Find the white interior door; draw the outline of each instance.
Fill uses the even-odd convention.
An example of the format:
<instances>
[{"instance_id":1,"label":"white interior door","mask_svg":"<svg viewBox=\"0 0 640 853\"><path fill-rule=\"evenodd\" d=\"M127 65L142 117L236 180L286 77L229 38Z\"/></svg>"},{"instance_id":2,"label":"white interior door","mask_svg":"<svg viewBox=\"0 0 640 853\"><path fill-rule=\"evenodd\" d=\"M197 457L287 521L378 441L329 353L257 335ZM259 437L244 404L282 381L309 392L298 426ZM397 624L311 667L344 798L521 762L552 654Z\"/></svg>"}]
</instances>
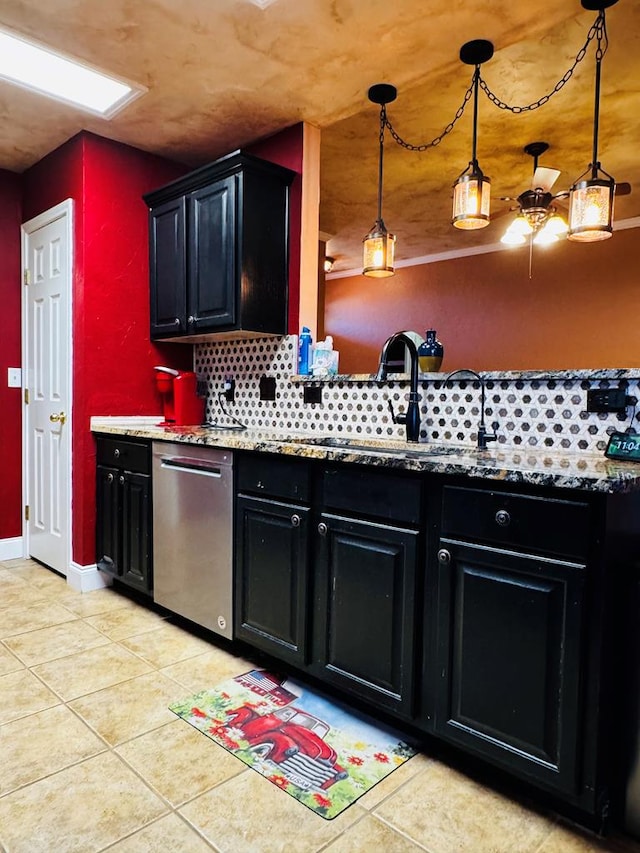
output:
<instances>
[{"instance_id":1,"label":"white interior door","mask_svg":"<svg viewBox=\"0 0 640 853\"><path fill-rule=\"evenodd\" d=\"M27 554L66 575L70 564L71 544L71 289L72 262L71 239L72 202L68 200L23 225L23 267L25 271L23 310L23 351L26 398L25 413L25 494L29 510L26 525Z\"/></svg>"}]
</instances>

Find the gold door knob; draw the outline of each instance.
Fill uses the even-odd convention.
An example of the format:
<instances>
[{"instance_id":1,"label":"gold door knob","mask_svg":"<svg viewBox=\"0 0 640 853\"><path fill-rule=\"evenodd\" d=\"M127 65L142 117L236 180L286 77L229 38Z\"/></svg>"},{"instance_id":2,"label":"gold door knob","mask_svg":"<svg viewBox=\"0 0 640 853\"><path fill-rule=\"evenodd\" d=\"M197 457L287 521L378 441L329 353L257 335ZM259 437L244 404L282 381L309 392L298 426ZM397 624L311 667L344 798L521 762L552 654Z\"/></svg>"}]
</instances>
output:
<instances>
[{"instance_id":1,"label":"gold door knob","mask_svg":"<svg viewBox=\"0 0 640 853\"><path fill-rule=\"evenodd\" d=\"M50 415L49 420L53 423L57 423L59 422L62 426L66 421L66 416L64 412L54 413Z\"/></svg>"}]
</instances>

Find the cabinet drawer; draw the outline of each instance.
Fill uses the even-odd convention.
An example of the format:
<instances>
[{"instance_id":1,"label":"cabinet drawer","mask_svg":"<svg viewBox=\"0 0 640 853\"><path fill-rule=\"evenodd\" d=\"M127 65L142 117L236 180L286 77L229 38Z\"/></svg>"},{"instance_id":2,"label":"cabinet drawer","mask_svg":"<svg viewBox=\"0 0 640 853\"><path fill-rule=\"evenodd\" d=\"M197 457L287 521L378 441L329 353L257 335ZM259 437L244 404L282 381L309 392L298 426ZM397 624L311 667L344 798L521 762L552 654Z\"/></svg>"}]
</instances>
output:
<instances>
[{"instance_id":1,"label":"cabinet drawer","mask_svg":"<svg viewBox=\"0 0 640 853\"><path fill-rule=\"evenodd\" d=\"M550 554L556 556L584 560L587 556L589 545L589 507L587 503L451 486L445 486L443 493L442 536L497 544L507 548Z\"/></svg>"},{"instance_id":2,"label":"cabinet drawer","mask_svg":"<svg viewBox=\"0 0 640 853\"><path fill-rule=\"evenodd\" d=\"M256 454L249 456L242 456L238 458L237 479L237 488L241 492L308 502L310 498L310 474L308 464L302 460L277 458Z\"/></svg>"},{"instance_id":3,"label":"cabinet drawer","mask_svg":"<svg viewBox=\"0 0 640 853\"><path fill-rule=\"evenodd\" d=\"M323 470L323 507L360 515L413 524L419 524L421 505L421 482L419 478L408 477L383 471L365 470L358 466L353 465L344 468L328 467Z\"/></svg>"},{"instance_id":4,"label":"cabinet drawer","mask_svg":"<svg viewBox=\"0 0 640 853\"><path fill-rule=\"evenodd\" d=\"M97 443L97 464L123 468L140 473L151 474L150 446L149 442L139 442L116 439L106 439L98 438Z\"/></svg>"}]
</instances>

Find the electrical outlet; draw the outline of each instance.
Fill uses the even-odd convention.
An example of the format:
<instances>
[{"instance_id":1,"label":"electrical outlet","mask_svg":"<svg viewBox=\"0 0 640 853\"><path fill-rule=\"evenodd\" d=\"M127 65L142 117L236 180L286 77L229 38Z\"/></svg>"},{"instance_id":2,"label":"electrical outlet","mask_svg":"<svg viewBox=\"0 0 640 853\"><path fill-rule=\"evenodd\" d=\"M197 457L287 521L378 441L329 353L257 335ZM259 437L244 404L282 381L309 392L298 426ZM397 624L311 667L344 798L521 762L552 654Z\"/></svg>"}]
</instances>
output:
<instances>
[{"instance_id":1,"label":"electrical outlet","mask_svg":"<svg viewBox=\"0 0 640 853\"><path fill-rule=\"evenodd\" d=\"M626 393L626 388L612 388L610 389L593 389L587 391L587 412L607 413L611 412L616 413L623 413L628 405Z\"/></svg>"},{"instance_id":2,"label":"electrical outlet","mask_svg":"<svg viewBox=\"0 0 640 853\"><path fill-rule=\"evenodd\" d=\"M266 376L262 376L259 381L260 400L267 401L275 401L276 397L276 382L275 377Z\"/></svg>"},{"instance_id":3,"label":"electrical outlet","mask_svg":"<svg viewBox=\"0 0 640 853\"><path fill-rule=\"evenodd\" d=\"M322 385L303 385L303 402L306 404L318 404L322 402Z\"/></svg>"},{"instance_id":4,"label":"electrical outlet","mask_svg":"<svg viewBox=\"0 0 640 853\"><path fill-rule=\"evenodd\" d=\"M225 377L223 384L223 393L226 401L230 402L234 402L235 396L235 380L230 377Z\"/></svg>"}]
</instances>

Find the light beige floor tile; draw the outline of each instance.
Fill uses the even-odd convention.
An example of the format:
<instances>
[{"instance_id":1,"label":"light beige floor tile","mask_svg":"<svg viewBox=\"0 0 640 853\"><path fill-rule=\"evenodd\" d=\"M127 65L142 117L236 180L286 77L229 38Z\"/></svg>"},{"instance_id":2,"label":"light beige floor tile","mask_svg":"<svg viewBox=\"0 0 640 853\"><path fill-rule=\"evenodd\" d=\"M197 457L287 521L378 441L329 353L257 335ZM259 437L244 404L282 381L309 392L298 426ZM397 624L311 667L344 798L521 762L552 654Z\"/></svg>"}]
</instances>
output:
<instances>
[{"instance_id":1,"label":"light beige floor tile","mask_svg":"<svg viewBox=\"0 0 640 853\"><path fill-rule=\"evenodd\" d=\"M174 813L162 818L126 839L117 843L109 848L109 853L158 853L163 850L169 853L211 853L212 849L200 836L179 817Z\"/></svg>"},{"instance_id":2,"label":"light beige floor tile","mask_svg":"<svg viewBox=\"0 0 640 853\"><path fill-rule=\"evenodd\" d=\"M608 838L599 838L594 835L573 827L569 829L562 826L557 826L545 841L536 853L633 853L633 851L640 851L640 842L627 837L623 837L617 833Z\"/></svg>"},{"instance_id":3,"label":"light beige floor tile","mask_svg":"<svg viewBox=\"0 0 640 853\"><path fill-rule=\"evenodd\" d=\"M87 617L86 621L98 630L113 640L119 640L157 629L163 625L165 618L152 611L141 607L134 608L122 608L109 612Z\"/></svg>"},{"instance_id":4,"label":"light beige floor tile","mask_svg":"<svg viewBox=\"0 0 640 853\"><path fill-rule=\"evenodd\" d=\"M367 815L364 819L348 829L327 847L323 849L323 853L366 853L372 853L372 851L381 851L381 853L421 853L424 849L398 833L371 815Z\"/></svg>"},{"instance_id":5,"label":"light beige floor tile","mask_svg":"<svg viewBox=\"0 0 640 853\"><path fill-rule=\"evenodd\" d=\"M249 772L243 763L209 738L182 720L176 721L122 745L116 750L153 788L173 805L178 806L242 772Z\"/></svg>"},{"instance_id":6,"label":"light beige floor tile","mask_svg":"<svg viewBox=\"0 0 640 853\"><path fill-rule=\"evenodd\" d=\"M62 704L0 726L0 752L2 756L2 772L0 776L0 795L37 780L106 750L107 746L75 715Z\"/></svg>"},{"instance_id":7,"label":"light beige floor tile","mask_svg":"<svg viewBox=\"0 0 640 853\"><path fill-rule=\"evenodd\" d=\"M173 624L167 623L157 630L121 640L121 644L140 656L156 668L165 667L174 663L191 658L211 650L212 644Z\"/></svg>"},{"instance_id":8,"label":"light beige floor tile","mask_svg":"<svg viewBox=\"0 0 640 853\"><path fill-rule=\"evenodd\" d=\"M5 646L1 641L0 644L0 676L24 668L24 664L13 655Z\"/></svg>"},{"instance_id":9,"label":"light beige floor tile","mask_svg":"<svg viewBox=\"0 0 640 853\"><path fill-rule=\"evenodd\" d=\"M434 762L376 808L373 814L433 853L499 853L534 853L553 829L553 822L486 788L441 764Z\"/></svg>"},{"instance_id":10,"label":"light beige floor tile","mask_svg":"<svg viewBox=\"0 0 640 853\"><path fill-rule=\"evenodd\" d=\"M63 591L69 588L66 578L52 570L44 567L33 565L15 569L15 573L29 582L29 584L44 591L49 595L53 595L58 591Z\"/></svg>"},{"instance_id":11,"label":"light beige floor tile","mask_svg":"<svg viewBox=\"0 0 640 853\"><path fill-rule=\"evenodd\" d=\"M234 656L219 648L214 647L209 652L163 668L161 671L169 677L184 685L188 691L195 693L212 687L226 680L255 668L254 664L240 657Z\"/></svg>"},{"instance_id":12,"label":"light beige floor tile","mask_svg":"<svg viewBox=\"0 0 640 853\"><path fill-rule=\"evenodd\" d=\"M19 579L11 580L0 585L0 633L2 633L2 626L5 618L4 614L10 609L15 608L25 608L37 603L41 603L47 600L47 593L40 590Z\"/></svg>"},{"instance_id":13,"label":"light beige floor tile","mask_svg":"<svg viewBox=\"0 0 640 853\"><path fill-rule=\"evenodd\" d=\"M60 699L46 687L33 675L26 668L0 676L0 725L60 704Z\"/></svg>"},{"instance_id":14,"label":"light beige floor tile","mask_svg":"<svg viewBox=\"0 0 640 853\"><path fill-rule=\"evenodd\" d=\"M169 710L168 705L184 697L184 691L181 686L157 672L150 672L140 676L112 686L70 702L69 706L77 713L102 737L111 745L119 744L164 725L175 720L175 715Z\"/></svg>"},{"instance_id":15,"label":"light beige floor tile","mask_svg":"<svg viewBox=\"0 0 640 853\"><path fill-rule=\"evenodd\" d=\"M222 784L180 808L179 812L211 842L226 853L302 853L314 853L334 839L366 813L356 803L330 822L325 820L284 792L254 771L247 771Z\"/></svg>"},{"instance_id":16,"label":"light beige floor tile","mask_svg":"<svg viewBox=\"0 0 640 853\"><path fill-rule=\"evenodd\" d=\"M0 840L13 853L49 853L55 851L67 853L89 853L97 851L143 827L166 812L166 807L158 797L150 791L120 759L111 753L104 753L0 798Z\"/></svg>"},{"instance_id":17,"label":"light beige floor tile","mask_svg":"<svg viewBox=\"0 0 640 853\"><path fill-rule=\"evenodd\" d=\"M70 590L64 595L58 596L57 600L69 610L78 616L83 618L111 612L115 610L134 609L141 607L137 603L123 595L109 588L104 588L98 590L82 593Z\"/></svg>"},{"instance_id":18,"label":"light beige floor tile","mask_svg":"<svg viewBox=\"0 0 640 853\"><path fill-rule=\"evenodd\" d=\"M53 626L22 634L5 640L5 645L28 666L53 660L110 643L109 639L89 625L80 620Z\"/></svg>"},{"instance_id":19,"label":"light beige floor tile","mask_svg":"<svg viewBox=\"0 0 640 853\"><path fill-rule=\"evenodd\" d=\"M16 606L0 611L0 638L4 639L8 637L46 627L71 621L78 618L65 608L58 604L45 599L40 602L36 601L28 606Z\"/></svg>"},{"instance_id":20,"label":"light beige floor tile","mask_svg":"<svg viewBox=\"0 0 640 853\"><path fill-rule=\"evenodd\" d=\"M138 676L150 671L149 665L117 644L110 644L35 666L32 669L46 684L66 701L94 692Z\"/></svg>"},{"instance_id":21,"label":"light beige floor tile","mask_svg":"<svg viewBox=\"0 0 640 853\"><path fill-rule=\"evenodd\" d=\"M431 759L421 754L417 754L407 761L378 783L358 800L358 804L364 808L372 810L387 797L391 795L431 763Z\"/></svg>"}]
</instances>

